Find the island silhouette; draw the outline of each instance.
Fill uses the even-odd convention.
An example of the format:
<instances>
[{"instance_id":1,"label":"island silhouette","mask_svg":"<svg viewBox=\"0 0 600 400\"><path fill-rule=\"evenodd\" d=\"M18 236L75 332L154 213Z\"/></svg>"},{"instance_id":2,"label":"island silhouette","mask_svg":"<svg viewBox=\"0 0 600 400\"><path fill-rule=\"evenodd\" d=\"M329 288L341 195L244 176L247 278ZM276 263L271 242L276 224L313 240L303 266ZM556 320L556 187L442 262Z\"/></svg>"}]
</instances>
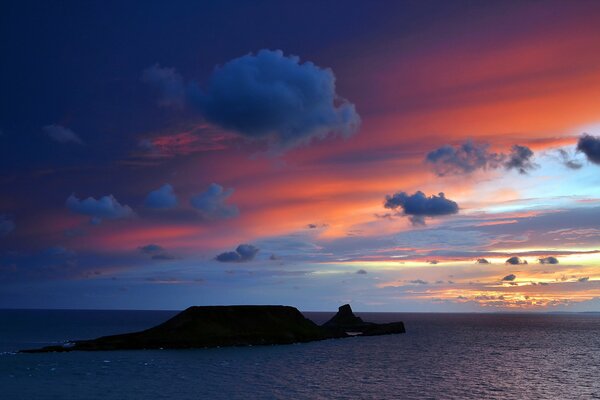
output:
<instances>
[{"instance_id":1,"label":"island silhouette","mask_svg":"<svg viewBox=\"0 0 600 400\"><path fill-rule=\"evenodd\" d=\"M145 349L184 349L232 346L268 345L300 343L337 338L345 338L355 336L369 336L406 333L403 322L380 324L365 322L359 317L355 316L349 304L339 307L336 315L320 326L304 316L299 310L291 306L269 305L191 306L163 323L142 331L101 337L96 339L71 341L61 345L56 345L35 349L20 350L25 353L83 351L128 350Z\"/></svg>"}]
</instances>

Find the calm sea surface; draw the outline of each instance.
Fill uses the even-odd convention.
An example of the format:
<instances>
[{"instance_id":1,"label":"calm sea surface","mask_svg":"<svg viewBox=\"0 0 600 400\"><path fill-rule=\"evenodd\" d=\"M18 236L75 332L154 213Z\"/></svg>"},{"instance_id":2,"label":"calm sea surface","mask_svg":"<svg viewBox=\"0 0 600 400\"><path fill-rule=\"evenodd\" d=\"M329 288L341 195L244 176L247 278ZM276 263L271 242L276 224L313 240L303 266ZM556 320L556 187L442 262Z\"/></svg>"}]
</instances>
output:
<instances>
[{"instance_id":1,"label":"calm sea surface","mask_svg":"<svg viewBox=\"0 0 600 400\"><path fill-rule=\"evenodd\" d=\"M38 347L71 339L82 339L143 329L164 321L176 313L167 311L66 311L0 310L0 399L272 399L600 399L600 314L443 314L357 313L368 321L378 322L405 321L407 334L333 340L296 345L188 350L52 353L48 354L14 354L17 349ZM320 323L332 315L327 313L306 313L308 317Z\"/></svg>"}]
</instances>

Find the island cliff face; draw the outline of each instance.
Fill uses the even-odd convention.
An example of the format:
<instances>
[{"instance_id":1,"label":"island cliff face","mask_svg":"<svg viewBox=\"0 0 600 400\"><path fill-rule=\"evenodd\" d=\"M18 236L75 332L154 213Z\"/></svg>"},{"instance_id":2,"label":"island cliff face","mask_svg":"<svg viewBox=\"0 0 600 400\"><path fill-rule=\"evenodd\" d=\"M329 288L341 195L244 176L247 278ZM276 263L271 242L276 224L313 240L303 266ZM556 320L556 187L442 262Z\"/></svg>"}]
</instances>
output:
<instances>
[{"instance_id":1,"label":"island cliff face","mask_svg":"<svg viewBox=\"0 0 600 400\"><path fill-rule=\"evenodd\" d=\"M343 305L333 318L320 327L305 317L296 308L287 306L220 306L190 307L163 323L147 330L132 333L102 337L91 340L74 341L61 346L50 346L39 349L21 350L27 353L38 352L114 350L141 349L180 349L229 346L287 344L361 335L366 336L399 333L405 332L403 323L382 324L366 323L354 315L349 305Z\"/></svg>"}]
</instances>

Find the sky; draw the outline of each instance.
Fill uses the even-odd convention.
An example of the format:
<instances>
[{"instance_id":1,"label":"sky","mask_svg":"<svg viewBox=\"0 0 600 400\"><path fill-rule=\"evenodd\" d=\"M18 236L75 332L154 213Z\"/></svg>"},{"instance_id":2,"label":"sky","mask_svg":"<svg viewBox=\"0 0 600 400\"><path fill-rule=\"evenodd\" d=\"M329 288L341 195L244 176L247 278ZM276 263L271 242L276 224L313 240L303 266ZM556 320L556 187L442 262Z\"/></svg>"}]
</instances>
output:
<instances>
[{"instance_id":1,"label":"sky","mask_svg":"<svg viewBox=\"0 0 600 400\"><path fill-rule=\"evenodd\" d=\"M182 309L192 305L249 304L285 304L312 311L330 311L347 302L357 311L471 312L524 311L600 311L600 24L599 1L311 1L298 2L248 1L115 1L57 2L3 1L0 11L0 308Z\"/></svg>"}]
</instances>

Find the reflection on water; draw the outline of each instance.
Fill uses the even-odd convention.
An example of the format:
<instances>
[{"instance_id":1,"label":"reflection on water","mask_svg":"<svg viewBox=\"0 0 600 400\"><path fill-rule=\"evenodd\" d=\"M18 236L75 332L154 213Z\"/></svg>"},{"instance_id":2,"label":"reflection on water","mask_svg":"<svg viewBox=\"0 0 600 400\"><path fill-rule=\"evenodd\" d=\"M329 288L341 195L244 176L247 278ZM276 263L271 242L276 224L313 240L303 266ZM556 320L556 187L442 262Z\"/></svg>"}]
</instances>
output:
<instances>
[{"instance_id":1,"label":"reflection on water","mask_svg":"<svg viewBox=\"0 0 600 400\"><path fill-rule=\"evenodd\" d=\"M357 313L367 321L380 322L404 321L408 332L403 335L355 338L282 346L166 351L81 352L64 354L0 354L0 395L5 399L315 399L600 399L600 315L596 314L429 314ZM0 350L5 351L67 339L85 338L145 328L167 319L173 312L73 311L0 311ZM308 313L309 318L321 323L333 314L327 313Z\"/></svg>"}]
</instances>

